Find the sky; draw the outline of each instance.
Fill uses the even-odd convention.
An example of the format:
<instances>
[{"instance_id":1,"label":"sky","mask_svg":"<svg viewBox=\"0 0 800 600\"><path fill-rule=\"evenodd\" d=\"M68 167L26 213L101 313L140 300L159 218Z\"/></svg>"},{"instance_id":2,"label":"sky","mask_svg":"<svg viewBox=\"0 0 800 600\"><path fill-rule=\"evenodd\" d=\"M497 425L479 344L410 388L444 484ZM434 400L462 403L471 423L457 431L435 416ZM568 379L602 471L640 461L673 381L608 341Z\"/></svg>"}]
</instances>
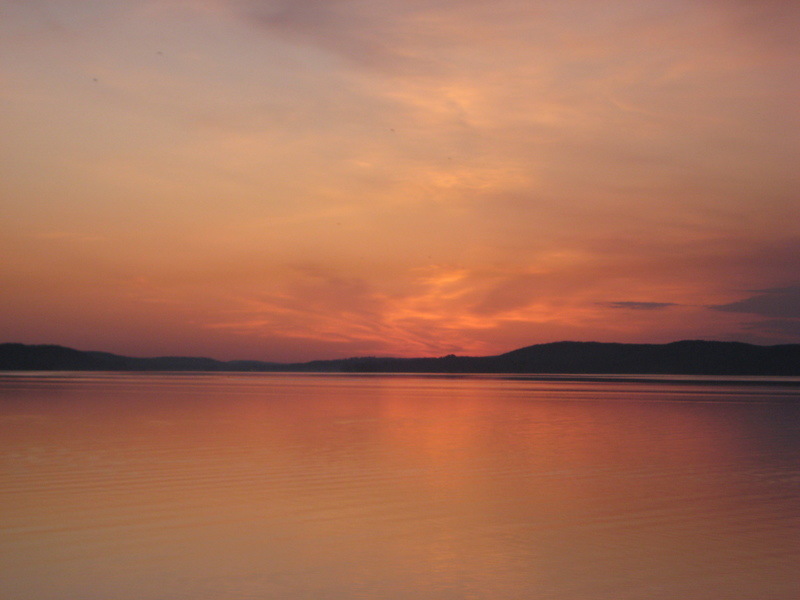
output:
<instances>
[{"instance_id":1,"label":"sky","mask_svg":"<svg viewBox=\"0 0 800 600\"><path fill-rule=\"evenodd\" d=\"M60 345L139 356L184 355L283 361L360 356L486 355L559 340L653 343L690 339L734 340L762 344L800 343L800 4L793 0L118 0L0 0L0 341Z\"/></svg>"}]
</instances>

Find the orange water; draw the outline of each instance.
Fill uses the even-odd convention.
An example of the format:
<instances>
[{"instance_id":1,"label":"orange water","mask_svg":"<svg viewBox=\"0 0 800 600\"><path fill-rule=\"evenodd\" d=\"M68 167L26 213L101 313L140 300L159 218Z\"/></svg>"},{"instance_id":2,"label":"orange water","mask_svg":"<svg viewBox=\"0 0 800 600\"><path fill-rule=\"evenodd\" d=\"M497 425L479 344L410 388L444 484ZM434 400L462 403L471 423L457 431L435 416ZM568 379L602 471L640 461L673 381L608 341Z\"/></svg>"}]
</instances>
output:
<instances>
[{"instance_id":1,"label":"orange water","mask_svg":"<svg viewBox=\"0 0 800 600\"><path fill-rule=\"evenodd\" d=\"M800 387L672 382L531 381L526 378L322 375L0 374L0 598L32 600L426 599L519 600L797 600L800 592Z\"/></svg>"}]
</instances>

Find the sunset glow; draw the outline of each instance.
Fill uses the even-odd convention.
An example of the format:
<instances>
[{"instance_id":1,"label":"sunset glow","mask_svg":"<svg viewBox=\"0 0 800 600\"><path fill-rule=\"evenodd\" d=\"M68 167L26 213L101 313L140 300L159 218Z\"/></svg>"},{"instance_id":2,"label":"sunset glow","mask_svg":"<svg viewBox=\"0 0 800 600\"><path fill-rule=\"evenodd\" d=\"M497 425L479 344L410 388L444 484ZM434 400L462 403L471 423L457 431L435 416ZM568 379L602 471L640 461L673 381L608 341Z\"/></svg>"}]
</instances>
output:
<instances>
[{"instance_id":1,"label":"sunset glow","mask_svg":"<svg viewBox=\"0 0 800 600\"><path fill-rule=\"evenodd\" d=\"M800 36L800 3L784 0L610 1L344 0L0 0L0 256L0 341L55 344L134 355L204 355L216 358L294 361L365 355L423 356L496 354L526 345L559 340L662 343L682 339L734 340L765 344L800 343Z\"/></svg>"}]
</instances>

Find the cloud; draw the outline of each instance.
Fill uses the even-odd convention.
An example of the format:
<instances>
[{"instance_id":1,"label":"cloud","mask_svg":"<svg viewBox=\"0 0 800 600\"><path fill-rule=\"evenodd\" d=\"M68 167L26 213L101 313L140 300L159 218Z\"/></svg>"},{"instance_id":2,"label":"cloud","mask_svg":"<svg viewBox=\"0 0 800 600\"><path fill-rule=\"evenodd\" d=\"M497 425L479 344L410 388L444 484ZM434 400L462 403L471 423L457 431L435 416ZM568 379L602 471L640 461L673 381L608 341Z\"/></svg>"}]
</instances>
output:
<instances>
[{"instance_id":1,"label":"cloud","mask_svg":"<svg viewBox=\"0 0 800 600\"><path fill-rule=\"evenodd\" d=\"M338 0L243 0L233 4L249 22L279 36L315 46L361 66L397 72L412 72L429 68L430 61L420 56L404 43L401 31L407 20L403 5L398 5L386 13L384 7L365 4L354 4Z\"/></svg>"},{"instance_id":2,"label":"cloud","mask_svg":"<svg viewBox=\"0 0 800 600\"><path fill-rule=\"evenodd\" d=\"M714 0L713 6L723 9L723 13L736 30L750 37L751 41L765 50L797 46L797 28L800 23L800 5L794 0L762 0L755 2L748 0Z\"/></svg>"},{"instance_id":3,"label":"cloud","mask_svg":"<svg viewBox=\"0 0 800 600\"><path fill-rule=\"evenodd\" d=\"M524 273L505 278L490 287L485 295L472 309L475 314L487 316L493 316L525 307L533 302L536 298L541 296L541 289L543 284L541 275Z\"/></svg>"},{"instance_id":4,"label":"cloud","mask_svg":"<svg viewBox=\"0 0 800 600\"><path fill-rule=\"evenodd\" d=\"M596 304L615 309L649 310L661 310L673 306L677 306L677 303L663 302L648 302L626 301L618 301L614 302L600 302Z\"/></svg>"},{"instance_id":5,"label":"cloud","mask_svg":"<svg viewBox=\"0 0 800 600\"><path fill-rule=\"evenodd\" d=\"M779 319L800 319L800 285L786 287L758 290L759 294L739 301L726 304L710 306L713 310L728 312L752 314Z\"/></svg>"},{"instance_id":6,"label":"cloud","mask_svg":"<svg viewBox=\"0 0 800 600\"><path fill-rule=\"evenodd\" d=\"M797 343L798 338L800 338L800 319L772 319L751 323L745 326L745 329L766 334L772 337L777 336L786 338L793 343Z\"/></svg>"}]
</instances>

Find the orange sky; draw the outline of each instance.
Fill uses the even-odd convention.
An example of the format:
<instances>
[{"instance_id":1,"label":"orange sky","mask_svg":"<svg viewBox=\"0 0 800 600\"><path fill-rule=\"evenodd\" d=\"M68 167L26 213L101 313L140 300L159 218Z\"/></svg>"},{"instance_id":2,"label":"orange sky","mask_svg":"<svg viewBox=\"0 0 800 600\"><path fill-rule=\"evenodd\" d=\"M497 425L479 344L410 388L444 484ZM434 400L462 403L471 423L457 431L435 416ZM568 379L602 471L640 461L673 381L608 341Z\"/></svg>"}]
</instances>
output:
<instances>
[{"instance_id":1,"label":"orange sky","mask_svg":"<svg viewBox=\"0 0 800 600\"><path fill-rule=\"evenodd\" d=\"M658 343L693 338L775 343L800 342L800 87L800 4L792 0L547 0L129 0L0 0L0 341L51 343L136 355L176 354L286 361L365 355L492 354L539 342L577 340Z\"/></svg>"}]
</instances>

